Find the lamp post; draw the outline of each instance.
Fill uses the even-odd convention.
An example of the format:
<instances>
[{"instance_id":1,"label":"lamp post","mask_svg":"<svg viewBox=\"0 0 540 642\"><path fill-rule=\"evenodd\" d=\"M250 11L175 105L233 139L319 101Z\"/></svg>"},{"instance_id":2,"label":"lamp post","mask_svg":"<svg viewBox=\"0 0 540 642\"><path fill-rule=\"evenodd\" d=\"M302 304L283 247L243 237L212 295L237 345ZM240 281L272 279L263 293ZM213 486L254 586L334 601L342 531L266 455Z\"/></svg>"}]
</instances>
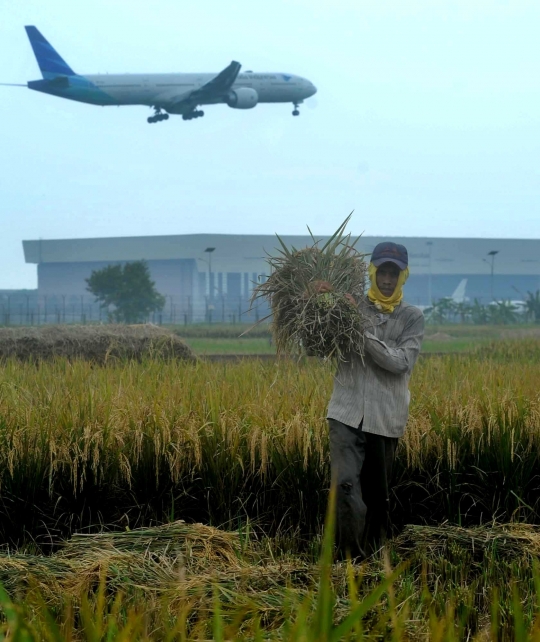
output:
<instances>
[{"instance_id":1,"label":"lamp post","mask_svg":"<svg viewBox=\"0 0 540 642\"><path fill-rule=\"evenodd\" d=\"M208 254L208 288L207 319L210 324L212 321L212 312L214 308L213 303L213 290L211 282L211 276L212 272L211 267L211 257L216 248L214 247L208 247L203 251Z\"/></svg>"},{"instance_id":2,"label":"lamp post","mask_svg":"<svg viewBox=\"0 0 540 642\"><path fill-rule=\"evenodd\" d=\"M429 306L432 307L432 250L433 242L427 240L426 244L429 249L429 253L428 257L429 261L428 286L428 296Z\"/></svg>"},{"instance_id":3,"label":"lamp post","mask_svg":"<svg viewBox=\"0 0 540 642\"><path fill-rule=\"evenodd\" d=\"M213 295L211 283L211 257L216 248L214 247L209 247L204 250L205 253L208 253L208 263L209 269L208 273L209 277L208 280L208 284L209 298L212 299Z\"/></svg>"},{"instance_id":4,"label":"lamp post","mask_svg":"<svg viewBox=\"0 0 540 642\"><path fill-rule=\"evenodd\" d=\"M492 302L494 299L494 266L495 256L500 252L497 250L493 250L487 253L487 254L490 258L491 256L491 261L484 259L482 260L484 261L490 265L491 275L490 279L491 281L491 296Z\"/></svg>"}]
</instances>

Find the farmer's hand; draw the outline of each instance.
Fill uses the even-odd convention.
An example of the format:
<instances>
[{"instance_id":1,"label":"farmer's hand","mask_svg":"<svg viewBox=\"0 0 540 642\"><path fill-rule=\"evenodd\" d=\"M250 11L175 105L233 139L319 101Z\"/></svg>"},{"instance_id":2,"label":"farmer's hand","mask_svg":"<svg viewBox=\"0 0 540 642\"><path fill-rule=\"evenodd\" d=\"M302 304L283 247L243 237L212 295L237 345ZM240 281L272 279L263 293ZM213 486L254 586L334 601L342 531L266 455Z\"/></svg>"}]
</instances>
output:
<instances>
[{"instance_id":1,"label":"farmer's hand","mask_svg":"<svg viewBox=\"0 0 540 642\"><path fill-rule=\"evenodd\" d=\"M328 281L318 280L310 283L308 290L308 294L319 294L328 293L333 291L333 287ZM347 293L343 295L351 305L356 306L357 302L351 294Z\"/></svg>"},{"instance_id":2,"label":"farmer's hand","mask_svg":"<svg viewBox=\"0 0 540 642\"><path fill-rule=\"evenodd\" d=\"M312 294L321 294L330 292L334 291L332 285L327 281L320 280L316 280L309 284L308 291Z\"/></svg>"}]
</instances>

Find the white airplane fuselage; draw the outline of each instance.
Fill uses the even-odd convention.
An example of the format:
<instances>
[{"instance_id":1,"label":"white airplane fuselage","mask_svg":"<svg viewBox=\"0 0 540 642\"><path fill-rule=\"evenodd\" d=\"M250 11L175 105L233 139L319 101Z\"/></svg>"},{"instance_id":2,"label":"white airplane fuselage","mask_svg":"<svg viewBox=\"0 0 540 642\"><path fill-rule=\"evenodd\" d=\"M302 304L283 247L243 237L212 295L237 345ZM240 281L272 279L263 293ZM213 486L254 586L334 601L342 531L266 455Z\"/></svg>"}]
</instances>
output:
<instances>
[{"instance_id":1,"label":"white airplane fuselage","mask_svg":"<svg viewBox=\"0 0 540 642\"><path fill-rule=\"evenodd\" d=\"M181 114L186 121L203 116L204 112L197 109L200 105L225 104L234 109L252 109L259 103L292 103L294 107L293 115L299 116L298 106L305 99L315 94L317 90L309 80L292 74L240 72L241 64L235 60L217 74L201 73L82 75L75 72L44 37L34 25L25 28L42 74L43 79L27 82L27 88L59 97L100 106L144 105L154 107L155 115L147 119L149 123L168 119L168 114Z\"/></svg>"},{"instance_id":2,"label":"white airplane fuselage","mask_svg":"<svg viewBox=\"0 0 540 642\"><path fill-rule=\"evenodd\" d=\"M213 79L218 74L206 73L172 73L168 74L108 74L72 76L68 78L69 86L56 88L48 87L29 87L64 98L101 106L140 105L163 107L167 112L181 114L186 112L181 103L175 108L171 99L198 90ZM299 104L316 93L316 89L310 81L299 76L289 74L244 72L239 74L227 95L199 99L197 103L201 105L228 104L230 95L240 89L252 89L258 94L255 104L235 108L246 109L254 107L259 103L288 103Z\"/></svg>"}]
</instances>

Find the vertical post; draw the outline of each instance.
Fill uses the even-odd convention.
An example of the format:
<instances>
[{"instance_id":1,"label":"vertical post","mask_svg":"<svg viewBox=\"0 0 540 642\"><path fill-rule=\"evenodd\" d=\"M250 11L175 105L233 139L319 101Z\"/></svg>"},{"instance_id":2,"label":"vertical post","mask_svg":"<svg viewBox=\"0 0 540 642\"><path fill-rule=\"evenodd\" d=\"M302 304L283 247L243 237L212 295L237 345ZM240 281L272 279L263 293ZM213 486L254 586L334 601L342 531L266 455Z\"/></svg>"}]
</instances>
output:
<instances>
[{"instance_id":1,"label":"vertical post","mask_svg":"<svg viewBox=\"0 0 540 642\"><path fill-rule=\"evenodd\" d=\"M215 251L216 247L208 247L203 251L208 254L208 293L210 300L210 304L212 303L213 297L212 271L211 262L212 253Z\"/></svg>"},{"instance_id":2,"label":"vertical post","mask_svg":"<svg viewBox=\"0 0 540 642\"><path fill-rule=\"evenodd\" d=\"M210 251L208 255L209 259L209 264L208 262L209 270L208 281L209 295L211 301L212 299L212 294L213 296L212 287L212 277L211 258L212 254Z\"/></svg>"},{"instance_id":3,"label":"vertical post","mask_svg":"<svg viewBox=\"0 0 540 642\"><path fill-rule=\"evenodd\" d=\"M491 259L491 300L494 301L494 264L495 256L500 252L498 251L493 250L487 253L489 257L490 255Z\"/></svg>"},{"instance_id":4,"label":"vertical post","mask_svg":"<svg viewBox=\"0 0 540 642\"><path fill-rule=\"evenodd\" d=\"M428 262L428 271L429 269L428 276L428 304L430 307L433 305L432 296L432 250L433 242L427 240L426 244L429 248Z\"/></svg>"}]
</instances>

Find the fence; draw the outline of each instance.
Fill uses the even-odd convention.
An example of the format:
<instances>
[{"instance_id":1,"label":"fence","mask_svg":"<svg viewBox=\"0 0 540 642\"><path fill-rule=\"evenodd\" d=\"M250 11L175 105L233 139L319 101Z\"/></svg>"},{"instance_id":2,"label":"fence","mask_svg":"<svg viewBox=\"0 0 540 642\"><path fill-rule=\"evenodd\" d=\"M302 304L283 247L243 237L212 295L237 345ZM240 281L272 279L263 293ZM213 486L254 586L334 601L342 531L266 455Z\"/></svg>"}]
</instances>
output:
<instances>
[{"instance_id":1,"label":"fence","mask_svg":"<svg viewBox=\"0 0 540 642\"><path fill-rule=\"evenodd\" d=\"M111 321L111 310L105 309L90 295L40 295L32 293L28 294L5 295L0 298L0 324L5 326L16 325L30 326L35 325L75 323L106 323ZM145 320L159 325L164 324L229 323L254 323L268 315L269 310L262 302L250 308L250 298L221 295L210 297L199 297L166 295L166 304L162 310L151 314Z\"/></svg>"}]
</instances>

